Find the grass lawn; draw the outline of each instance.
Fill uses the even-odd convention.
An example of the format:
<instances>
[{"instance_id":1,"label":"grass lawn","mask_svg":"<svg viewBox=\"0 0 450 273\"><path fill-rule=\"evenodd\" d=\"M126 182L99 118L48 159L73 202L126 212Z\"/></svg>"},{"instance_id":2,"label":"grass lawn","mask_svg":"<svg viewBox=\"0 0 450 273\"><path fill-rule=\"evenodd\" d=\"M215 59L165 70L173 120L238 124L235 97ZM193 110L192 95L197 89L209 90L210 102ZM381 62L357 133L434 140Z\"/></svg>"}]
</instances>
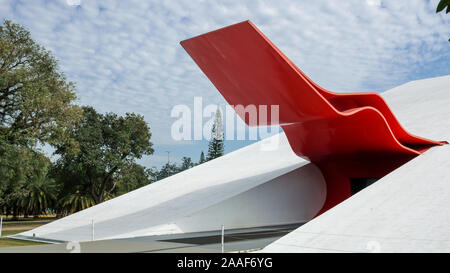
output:
<instances>
[{"instance_id":1,"label":"grass lawn","mask_svg":"<svg viewBox=\"0 0 450 273\"><path fill-rule=\"evenodd\" d=\"M3 222L2 235L0 239L0 248L15 247L27 246L42 245L46 243L26 241L4 238L3 236L13 235L27 231L48 223L52 221L48 219L42 220L41 218L36 220L9 221Z\"/></svg>"}]
</instances>

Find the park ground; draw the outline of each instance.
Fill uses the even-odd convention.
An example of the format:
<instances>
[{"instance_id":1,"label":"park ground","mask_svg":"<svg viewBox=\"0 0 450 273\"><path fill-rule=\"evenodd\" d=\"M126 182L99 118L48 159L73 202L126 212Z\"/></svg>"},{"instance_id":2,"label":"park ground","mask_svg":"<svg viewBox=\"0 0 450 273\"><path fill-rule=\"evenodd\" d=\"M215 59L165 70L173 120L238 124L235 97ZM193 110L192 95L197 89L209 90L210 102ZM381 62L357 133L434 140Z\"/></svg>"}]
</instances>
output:
<instances>
[{"instance_id":1,"label":"park ground","mask_svg":"<svg viewBox=\"0 0 450 273\"><path fill-rule=\"evenodd\" d=\"M54 218L38 219L28 218L19 218L18 220L14 221L8 218L3 218L3 223L1 236L0 241L0 248L5 248L27 246L43 245L45 243L26 241L19 240L7 238L5 236L13 235L27 231L48 223L54 220Z\"/></svg>"}]
</instances>

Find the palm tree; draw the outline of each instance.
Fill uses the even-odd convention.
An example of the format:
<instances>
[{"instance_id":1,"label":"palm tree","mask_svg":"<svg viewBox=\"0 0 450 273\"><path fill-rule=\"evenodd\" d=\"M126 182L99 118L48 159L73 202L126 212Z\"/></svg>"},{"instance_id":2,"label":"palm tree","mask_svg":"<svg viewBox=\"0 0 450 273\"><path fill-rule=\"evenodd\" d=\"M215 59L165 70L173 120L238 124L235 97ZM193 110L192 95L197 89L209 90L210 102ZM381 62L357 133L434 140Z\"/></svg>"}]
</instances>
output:
<instances>
[{"instance_id":1,"label":"palm tree","mask_svg":"<svg viewBox=\"0 0 450 273\"><path fill-rule=\"evenodd\" d=\"M75 193L67 195L62 201L61 203L61 207L70 213L74 213L78 211L83 210L90 207L95 205L95 202L93 197L88 194L82 194L78 189Z\"/></svg>"},{"instance_id":2,"label":"palm tree","mask_svg":"<svg viewBox=\"0 0 450 273\"><path fill-rule=\"evenodd\" d=\"M31 159L31 164L33 167L28 176L22 188L22 194L18 204L22 211L26 215L31 214L37 216L46 209L54 205L57 197L58 190L55 180L49 177L49 170L51 163L48 158L47 158L41 154L34 152L33 156Z\"/></svg>"},{"instance_id":3,"label":"palm tree","mask_svg":"<svg viewBox=\"0 0 450 273\"><path fill-rule=\"evenodd\" d=\"M57 193L57 189L56 184L54 179L52 179L45 175L45 176L40 175L32 178L28 184L27 182L26 189L27 193L26 198L22 199L22 206L25 210L27 212L36 216L46 209L51 207L55 204Z\"/></svg>"}]
</instances>

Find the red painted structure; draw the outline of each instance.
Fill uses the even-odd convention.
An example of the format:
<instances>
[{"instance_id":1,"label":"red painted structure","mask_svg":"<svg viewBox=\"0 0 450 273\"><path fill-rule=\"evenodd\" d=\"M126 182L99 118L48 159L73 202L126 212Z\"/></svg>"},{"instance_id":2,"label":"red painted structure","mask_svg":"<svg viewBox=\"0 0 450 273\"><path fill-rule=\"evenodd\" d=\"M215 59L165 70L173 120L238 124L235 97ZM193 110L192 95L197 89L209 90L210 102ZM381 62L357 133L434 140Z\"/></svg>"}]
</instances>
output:
<instances>
[{"instance_id":1,"label":"red painted structure","mask_svg":"<svg viewBox=\"0 0 450 273\"><path fill-rule=\"evenodd\" d=\"M322 212L351 196L349 178L375 178L383 176L435 145L440 145L444 143L426 139L410 134L402 127L381 96L376 93L334 93L321 88L311 80L297 67L248 20L180 42L184 48L224 97L230 105L279 105L279 122L285 133L294 152L316 164L321 170L327 183L327 198ZM277 125L269 118L265 121L259 120L255 123L243 112L237 112L249 126L268 125Z\"/></svg>"}]
</instances>

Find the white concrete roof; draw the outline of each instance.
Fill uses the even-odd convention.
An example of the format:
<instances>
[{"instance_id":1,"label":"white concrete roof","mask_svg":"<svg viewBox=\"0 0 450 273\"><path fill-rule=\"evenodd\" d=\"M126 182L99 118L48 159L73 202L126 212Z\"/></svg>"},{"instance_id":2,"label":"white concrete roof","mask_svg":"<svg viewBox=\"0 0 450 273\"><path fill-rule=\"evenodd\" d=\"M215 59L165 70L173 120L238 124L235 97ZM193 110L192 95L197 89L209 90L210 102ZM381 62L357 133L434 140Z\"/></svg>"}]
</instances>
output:
<instances>
[{"instance_id":1,"label":"white concrete roof","mask_svg":"<svg viewBox=\"0 0 450 273\"><path fill-rule=\"evenodd\" d=\"M280 134L208 162L103 203L48 224L20 234L15 237L36 237L50 240L73 241L87 241L92 239L92 228L91 221L94 220L95 240L105 239L177 233L185 232L175 222L180 221L186 222L186 218L208 208L246 192L269 181L298 169L303 166L307 167L309 162L295 155L292 151L284 134ZM307 169L322 177L321 172L308 167ZM216 223L218 230L221 223ZM199 223L199 231L203 223ZM246 227L251 223L243 223ZM277 146L276 140L280 141Z\"/></svg>"},{"instance_id":2,"label":"white concrete roof","mask_svg":"<svg viewBox=\"0 0 450 273\"><path fill-rule=\"evenodd\" d=\"M445 140L450 142L450 75L441 77L412 81L384 92L381 94L404 128L410 132L419 136L433 139L434 140Z\"/></svg>"},{"instance_id":3,"label":"white concrete roof","mask_svg":"<svg viewBox=\"0 0 450 273\"><path fill-rule=\"evenodd\" d=\"M370 186L323 214L266 247L262 252L450 252L450 145L433 148L409 162ZM450 76L435 78L411 82L381 93L403 126L412 133L436 140L450 140Z\"/></svg>"}]
</instances>

